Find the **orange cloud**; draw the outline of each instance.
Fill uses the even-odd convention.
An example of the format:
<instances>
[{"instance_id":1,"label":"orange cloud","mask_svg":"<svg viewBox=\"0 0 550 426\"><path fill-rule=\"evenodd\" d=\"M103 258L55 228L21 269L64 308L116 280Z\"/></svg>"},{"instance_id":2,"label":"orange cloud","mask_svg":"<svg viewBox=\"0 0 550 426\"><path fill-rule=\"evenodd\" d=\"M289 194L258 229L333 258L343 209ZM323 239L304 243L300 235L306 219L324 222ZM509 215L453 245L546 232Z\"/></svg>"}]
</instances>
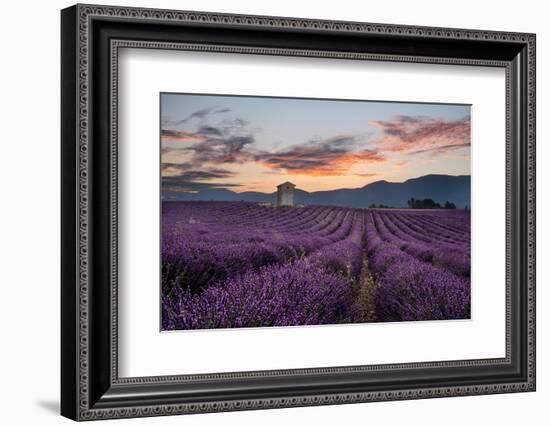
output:
<instances>
[{"instance_id":1,"label":"orange cloud","mask_svg":"<svg viewBox=\"0 0 550 426\"><path fill-rule=\"evenodd\" d=\"M254 159L267 168L274 170L283 170L289 174L295 174L315 176L334 176L347 174L352 166L358 163L376 163L386 161L386 158L373 149L366 149L355 152L356 138L351 136L341 136L319 141L312 141L303 145L292 146L283 151L270 153L266 152L256 154Z\"/></svg>"}]
</instances>

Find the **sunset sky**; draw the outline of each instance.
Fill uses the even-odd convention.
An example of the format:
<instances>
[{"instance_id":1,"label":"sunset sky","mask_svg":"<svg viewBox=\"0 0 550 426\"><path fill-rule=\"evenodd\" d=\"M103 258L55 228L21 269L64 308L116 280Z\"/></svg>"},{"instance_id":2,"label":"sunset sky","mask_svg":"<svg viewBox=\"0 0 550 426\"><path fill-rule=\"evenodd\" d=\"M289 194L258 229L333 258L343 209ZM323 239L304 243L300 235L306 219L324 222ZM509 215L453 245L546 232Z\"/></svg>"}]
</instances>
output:
<instances>
[{"instance_id":1,"label":"sunset sky","mask_svg":"<svg viewBox=\"0 0 550 426\"><path fill-rule=\"evenodd\" d=\"M161 94L161 169L163 190L182 192L194 192L211 188L225 188L237 192L250 191L273 192L279 183L290 180L303 190L312 191L360 187L377 180L400 182L410 178L431 174L470 175L470 105L461 105L355 101L176 94Z\"/></svg>"}]
</instances>

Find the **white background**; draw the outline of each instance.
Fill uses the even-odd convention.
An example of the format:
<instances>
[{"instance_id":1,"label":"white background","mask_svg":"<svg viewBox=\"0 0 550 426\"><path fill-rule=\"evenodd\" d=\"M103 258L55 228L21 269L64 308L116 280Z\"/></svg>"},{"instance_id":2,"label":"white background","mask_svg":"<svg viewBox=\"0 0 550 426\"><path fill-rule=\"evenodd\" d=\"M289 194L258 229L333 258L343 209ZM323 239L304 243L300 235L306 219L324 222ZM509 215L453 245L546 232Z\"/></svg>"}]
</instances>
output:
<instances>
[{"instance_id":1,"label":"white background","mask_svg":"<svg viewBox=\"0 0 550 426\"><path fill-rule=\"evenodd\" d=\"M121 197L119 204L119 374L124 377L298 368L505 357L505 74L502 68L473 67L421 64L379 63L308 58L230 55L215 53L124 49L119 56L119 185ZM159 264L150 260L159 258L159 143L159 92L230 93L245 95L267 95L345 99L373 99L393 101L422 101L472 104L472 248L472 320L412 322L323 326L187 331L159 333ZM481 253L492 253L481 258ZM219 348L225 348L221 357Z\"/></svg>"},{"instance_id":2,"label":"white background","mask_svg":"<svg viewBox=\"0 0 550 426\"><path fill-rule=\"evenodd\" d=\"M0 173L2 201L0 231L2 265L0 269L0 322L2 329L2 349L0 353L2 424L69 424L68 420L58 417L59 370L59 10L70 2L52 0L48 2L31 1L3 4L2 43L2 63L0 83L0 103L2 110ZM256 425L313 423L327 425L350 423L428 425L468 425L488 421L498 425L546 424L550 397L550 376L548 343L550 338L549 293L546 285L549 279L550 233L546 218L550 217L549 193L543 189L550 184L550 172L545 163L549 158L549 127L543 120L550 115L548 84L544 77L550 75L550 29L547 25L548 11L543 10L544 2L533 0L484 2L465 0L444 5L439 1L358 2L353 0L330 2L284 0L257 2L241 0L145 1L106 1L102 3L157 7L394 23L537 32L537 41L538 171L538 231L538 328L538 391L534 393L307 408L148 419L119 420L120 424Z\"/></svg>"}]
</instances>

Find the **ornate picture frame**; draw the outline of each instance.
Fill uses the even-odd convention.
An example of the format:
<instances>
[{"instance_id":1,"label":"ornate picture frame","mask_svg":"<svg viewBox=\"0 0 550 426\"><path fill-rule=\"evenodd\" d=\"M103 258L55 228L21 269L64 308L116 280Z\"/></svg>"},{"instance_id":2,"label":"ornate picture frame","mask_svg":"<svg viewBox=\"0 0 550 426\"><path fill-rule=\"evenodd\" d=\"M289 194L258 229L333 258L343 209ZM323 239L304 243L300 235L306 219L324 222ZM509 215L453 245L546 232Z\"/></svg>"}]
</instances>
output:
<instances>
[{"instance_id":1,"label":"ornate picture frame","mask_svg":"<svg viewBox=\"0 0 550 426\"><path fill-rule=\"evenodd\" d=\"M62 161L62 230L61 335L62 339L61 414L74 420L85 420L257 409L531 391L535 390L535 34L270 17L88 5L77 5L61 11L62 89L61 155ZM147 377L119 377L117 296L118 222L117 126L118 54L121 48L181 50L358 60L496 67L506 70L506 240L506 355L502 358L367 365Z\"/></svg>"}]
</instances>

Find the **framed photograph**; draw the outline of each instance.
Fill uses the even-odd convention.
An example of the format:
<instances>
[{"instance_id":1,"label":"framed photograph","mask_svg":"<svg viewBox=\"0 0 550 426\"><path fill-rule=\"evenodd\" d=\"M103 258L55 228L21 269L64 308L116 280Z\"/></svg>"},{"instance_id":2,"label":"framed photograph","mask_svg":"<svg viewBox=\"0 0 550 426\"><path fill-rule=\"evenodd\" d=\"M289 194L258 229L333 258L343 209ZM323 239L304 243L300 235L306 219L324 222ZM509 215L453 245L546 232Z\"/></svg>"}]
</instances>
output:
<instances>
[{"instance_id":1,"label":"framed photograph","mask_svg":"<svg viewBox=\"0 0 550 426\"><path fill-rule=\"evenodd\" d=\"M531 34L86 5L77 5L61 11L62 85L62 368L61 413L74 420L86 420L529 391L535 391L535 34Z\"/></svg>"}]
</instances>

